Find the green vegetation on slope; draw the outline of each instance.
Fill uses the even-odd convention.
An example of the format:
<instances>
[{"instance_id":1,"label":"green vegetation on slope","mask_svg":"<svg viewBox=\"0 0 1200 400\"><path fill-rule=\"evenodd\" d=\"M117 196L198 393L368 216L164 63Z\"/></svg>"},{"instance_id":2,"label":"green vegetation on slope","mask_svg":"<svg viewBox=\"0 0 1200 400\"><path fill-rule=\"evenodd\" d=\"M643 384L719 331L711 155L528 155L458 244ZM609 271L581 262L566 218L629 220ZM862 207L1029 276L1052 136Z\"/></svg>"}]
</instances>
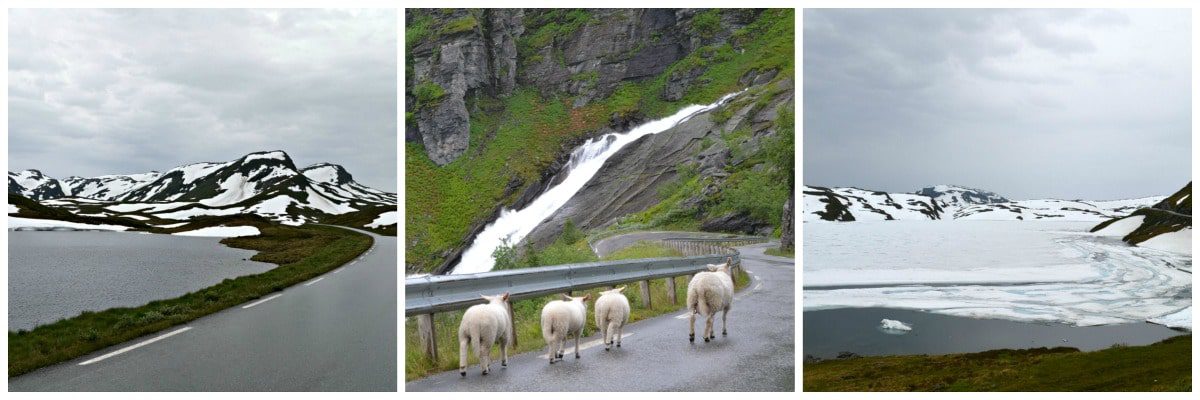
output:
<instances>
[{"instance_id":1,"label":"green vegetation on slope","mask_svg":"<svg viewBox=\"0 0 1200 400\"><path fill-rule=\"evenodd\" d=\"M804 391L1191 391L1191 334L1168 339L1152 345L1132 347L1120 346L1094 352L1082 352L1072 348L1013 350L995 350L978 353L931 356L885 356L823 361L804 365Z\"/></svg>"},{"instance_id":2,"label":"green vegetation on slope","mask_svg":"<svg viewBox=\"0 0 1200 400\"><path fill-rule=\"evenodd\" d=\"M33 200L17 194L10 193L8 197L9 204L16 206L19 212L12 214L18 217L36 219L48 219L87 224L112 225L124 226L140 230L145 230L151 227L144 222L129 218L110 216L99 217L93 216L82 216L60 208L45 206Z\"/></svg>"},{"instance_id":3,"label":"green vegetation on slope","mask_svg":"<svg viewBox=\"0 0 1200 400\"><path fill-rule=\"evenodd\" d=\"M459 360L457 333L463 311L435 314L435 334L439 357L438 363L434 363L427 359L422 351L415 318L406 318L405 376L408 381L439 372L457 369ZM682 309L686 293L687 277L676 277L676 294L679 304L670 304L665 279L656 279L650 283L651 308L644 308L637 283L627 284L623 293L629 299L631 307L630 323L668 313L672 313ZM517 346L509 355L538 350L544 351L546 345L541 335L540 322L540 311L547 302L560 299L559 295L552 295L518 301L513 303L514 318L516 322ZM678 257L683 255L679 251L650 242L641 242L633 246L613 253L604 260L631 259L653 257ZM586 336L596 332L592 304L588 304L587 326L583 329ZM736 279L738 291L750 283L749 275L740 269ZM605 287L572 293L576 297L588 292L594 300ZM471 348L469 361L473 367L479 366ZM493 346L493 360L499 360L499 346Z\"/></svg>"},{"instance_id":4,"label":"green vegetation on slope","mask_svg":"<svg viewBox=\"0 0 1200 400\"><path fill-rule=\"evenodd\" d=\"M1092 228L1090 232L1096 232L1119 220L1137 216L1144 216L1143 221L1140 226L1125 236L1123 240L1132 244L1140 243L1162 234L1177 231L1192 226L1191 216L1191 181L1185 187L1151 207L1139 209L1133 212L1129 216L1107 220Z\"/></svg>"},{"instance_id":5,"label":"green vegetation on slope","mask_svg":"<svg viewBox=\"0 0 1200 400\"><path fill-rule=\"evenodd\" d=\"M522 191L534 183L559 155L570 150L568 145L607 125L613 115L636 115L644 119L654 119L666 116L689 104L708 104L726 94L742 89L739 79L751 70L779 70L776 80L792 78L794 71L794 9L772 9L763 12L753 23L735 32L734 39L743 49L737 52L729 45L707 46L688 55L658 76L641 81L627 81L606 98L578 108L570 107L572 99L565 96L544 96L531 88L521 88L508 98L496 99L484 95L469 99L470 119L469 147L464 155L440 168L429 159L420 143L405 143L406 186L406 263L419 271L429 271L441 264L450 250L463 245L472 226L489 220L497 205L507 206L513 204ZM526 19L526 33L519 39L518 48L522 63L529 62L539 43L551 43L554 38L569 34L590 21L591 15L581 10L563 10ZM670 74L696 67L706 68L695 85L691 85L680 101L671 102L659 98ZM688 230L694 230L699 224L692 220Z\"/></svg>"},{"instance_id":6,"label":"green vegetation on slope","mask_svg":"<svg viewBox=\"0 0 1200 400\"><path fill-rule=\"evenodd\" d=\"M170 299L156 301L134 308L115 308L98 312L84 312L77 316L27 330L8 333L9 376L15 376L153 333L253 300L312 278L347 263L368 249L374 243L370 236L340 228L309 225L298 227L274 224L261 226L262 235L222 239L221 243L233 247L260 251L251 260L279 264L276 268L259 274L227 279L216 285Z\"/></svg>"}]
</instances>

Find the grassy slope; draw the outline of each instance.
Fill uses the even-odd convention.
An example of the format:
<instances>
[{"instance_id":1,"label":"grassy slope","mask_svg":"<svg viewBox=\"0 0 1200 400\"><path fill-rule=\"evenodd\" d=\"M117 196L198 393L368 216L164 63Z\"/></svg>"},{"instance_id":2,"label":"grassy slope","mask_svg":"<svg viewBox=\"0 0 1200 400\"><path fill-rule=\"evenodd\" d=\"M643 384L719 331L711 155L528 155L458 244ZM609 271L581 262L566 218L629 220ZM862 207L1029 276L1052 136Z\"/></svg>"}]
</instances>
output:
<instances>
[{"instance_id":1,"label":"grassy slope","mask_svg":"<svg viewBox=\"0 0 1200 400\"><path fill-rule=\"evenodd\" d=\"M407 318L405 322L406 337L405 370L406 382L435 373L458 368L458 350L457 331L463 311L435 314L435 331L440 362L434 363L424 357L416 328L415 318ZM637 284L627 284L624 293L630 301L631 309L630 322L637 321L680 310L686 297L686 277L676 277L676 294L679 304L670 304L665 280L659 279L650 282L652 308L643 307ZM541 308L549 301L558 300L559 296L545 296L513 303L518 341L513 354L544 349L545 345L539 325ZM648 242L641 242L612 254L604 260L612 260L657 257L677 257L683 255L676 250ZM584 329L584 336L596 331L592 307L588 306L587 325ZM750 281L749 276L742 270L737 277L737 290L745 287ZM597 297L602 287L573 294L590 293L593 299ZM497 360L499 356L499 346L494 346L492 359ZM469 358L471 363L477 363L473 355Z\"/></svg>"},{"instance_id":2,"label":"grassy slope","mask_svg":"<svg viewBox=\"0 0 1200 400\"><path fill-rule=\"evenodd\" d=\"M504 195L510 181L522 189L536 180L563 149L564 143L607 125L612 114L638 114L649 120L665 116L689 104L710 103L725 94L741 89L738 79L752 69L780 69L779 80L793 76L794 11L790 9L773 9L764 12L755 23L737 32L734 40L746 50L739 53L729 46L702 48L668 68L662 75L639 82L627 82L607 98L580 108L570 108L571 99L564 97L544 98L530 88L520 89L506 99L483 98L471 101L480 109L488 112L472 112L470 145L464 156L441 168L430 161L419 143L406 143L406 243L406 263L428 271L443 261L441 254L463 242L471 224L487 219L496 204L512 205L520 190ZM707 68L698 81L709 83L693 85L680 101L666 102L659 98L668 76L676 71L703 65ZM528 40L546 40L539 36L568 34L574 30L559 27L552 30L541 25L527 27ZM548 23L541 19L531 18L532 23Z\"/></svg>"},{"instance_id":3,"label":"grassy slope","mask_svg":"<svg viewBox=\"0 0 1200 400\"><path fill-rule=\"evenodd\" d=\"M225 280L214 286L171 299L154 301L142 306L130 308L116 308L98 312L84 312L77 316L37 327L30 331L8 332L9 375L16 376L45 366L64 361L145 335L157 332L278 291L321 274L348 262L369 248L373 241L369 236L339 228L308 225L300 227L269 224L259 226L263 235L224 239L220 242L233 247L260 251L252 260L278 264L278 267L264 273Z\"/></svg>"},{"instance_id":4,"label":"grassy slope","mask_svg":"<svg viewBox=\"0 0 1200 400\"><path fill-rule=\"evenodd\" d=\"M932 356L899 356L869 357L846 360L834 360L804 364L804 391L1191 391L1191 335L1172 338L1149 346L1119 347L1085 353L1071 348L1016 350L996 350L979 353Z\"/></svg>"}]
</instances>

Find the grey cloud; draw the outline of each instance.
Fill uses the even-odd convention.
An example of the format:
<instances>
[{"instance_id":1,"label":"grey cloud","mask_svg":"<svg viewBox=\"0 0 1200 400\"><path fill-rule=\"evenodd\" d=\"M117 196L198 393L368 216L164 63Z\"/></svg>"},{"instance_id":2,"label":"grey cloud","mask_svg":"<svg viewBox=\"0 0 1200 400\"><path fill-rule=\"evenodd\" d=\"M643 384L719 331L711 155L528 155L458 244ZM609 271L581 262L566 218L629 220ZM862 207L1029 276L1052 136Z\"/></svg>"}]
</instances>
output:
<instances>
[{"instance_id":1,"label":"grey cloud","mask_svg":"<svg viewBox=\"0 0 1200 400\"><path fill-rule=\"evenodd\" d=\"M11 10L9 17L10 170L37 168L53 176L129 173L168 168L189 162L227 160L252 151L276 149L286 150L300 166L321 162L342 164L362 183L385 190L396 191L396 56L398 35L395 14L390 10L192 10Z\"/></svg>"},{"instance_id":2,"label":"grey cloud","mask_svg":"<svg viewBox=\"0 0 1200 400\"><path fill-rule=\"evenodd\" d=\"M909 192L928 185L944 183L981 187L1015 198L1049 197L1102 199L1169 194L1190 180L1190 87L1191 77L1190 14L1185 10L806 10L804 24L804 179L807 184L859 187Z\"/></svg>"}]
</instances>

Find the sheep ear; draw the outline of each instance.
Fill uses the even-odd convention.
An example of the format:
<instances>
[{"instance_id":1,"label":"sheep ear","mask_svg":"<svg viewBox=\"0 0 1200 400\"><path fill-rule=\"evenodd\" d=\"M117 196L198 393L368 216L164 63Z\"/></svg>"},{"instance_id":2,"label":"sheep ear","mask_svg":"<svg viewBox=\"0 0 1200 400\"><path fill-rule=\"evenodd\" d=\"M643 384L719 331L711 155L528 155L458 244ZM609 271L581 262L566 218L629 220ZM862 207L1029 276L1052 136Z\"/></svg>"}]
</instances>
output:
<instances>
[{"instance_id":1,"label":"sheep ear","mask_svg":"<svg viewBox=\"0 0 1200 400\"><path fill-rule=\"evenodd\" d=\"M485 300L486 301L490 301L490 298L488 296L480 294L479 297Z\"/></svg>"},{"instance_id":2,"label":"sheep ear","mask_svg":"<svg viewBox=\"0 0 1200 400\"><path fill-rule=\"evenodd\" d=\"M585 302L589 300L591 296L590 294L585 294L582 298L583 299L581 301Z\"/></svg>"},{"instance_id":3,"label":"sheep ear","mask_svg":"<svg viewBox=\"0 0 1200 400\"><path fill-rule=\"evenodd\" d=\"M565 294L561 294L561 299L565 301L571 301L572 299L569 295L564 293Z\"/></svg>"},{"instance_id":4,"label":"sheep ear","mask_svg":"<svg viewBox=\"0 0 1200 400\"><path fill-rule=\"evenodd\" d=\"M510 293L508 292L506 292L502 294L501 299L504 301L508 301L510 297Z\"/></svg>"},{"instance_id":5,"label":"sheep ear","mask_svg":"<svg viewBox=\"0 0 1200 400\"><path fill-rule=\"evenodd\" d=\"M615 289L617 293L623 292L623 291L626 287L627 286L622 286Z\"/></svg>"}]
</instances>

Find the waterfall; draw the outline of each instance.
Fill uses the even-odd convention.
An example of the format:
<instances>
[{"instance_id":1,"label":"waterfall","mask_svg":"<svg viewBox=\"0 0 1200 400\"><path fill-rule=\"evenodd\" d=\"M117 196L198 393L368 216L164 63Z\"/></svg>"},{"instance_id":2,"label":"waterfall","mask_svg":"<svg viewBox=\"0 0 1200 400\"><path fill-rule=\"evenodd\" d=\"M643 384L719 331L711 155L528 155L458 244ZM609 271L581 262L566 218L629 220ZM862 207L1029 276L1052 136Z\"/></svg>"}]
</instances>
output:
<instances>
[{"instance_id":1,"label":"waterfall","mask_svg":"<svg viewBox=\"0 0 1200 400\"><path fill-rule=\"evenodd\" d=\"M494 266L493 251L506 241L510 245L516 245L541 223L569 201L600 169L606 160L626 145L644 136L659 133L678 125L696 114L713 109L741 92L726 95L711 105L690 105L665 118L645 123L623 133L612 133L591 139L574 150L566 167L568 172L564 180L540 195L525 208L518 210L505 209L501 211L500 216L476 236L472 244L463 254L459 262L452 270L451 274L464 274L490 271Z\"/></svg>"}]
</instances>

